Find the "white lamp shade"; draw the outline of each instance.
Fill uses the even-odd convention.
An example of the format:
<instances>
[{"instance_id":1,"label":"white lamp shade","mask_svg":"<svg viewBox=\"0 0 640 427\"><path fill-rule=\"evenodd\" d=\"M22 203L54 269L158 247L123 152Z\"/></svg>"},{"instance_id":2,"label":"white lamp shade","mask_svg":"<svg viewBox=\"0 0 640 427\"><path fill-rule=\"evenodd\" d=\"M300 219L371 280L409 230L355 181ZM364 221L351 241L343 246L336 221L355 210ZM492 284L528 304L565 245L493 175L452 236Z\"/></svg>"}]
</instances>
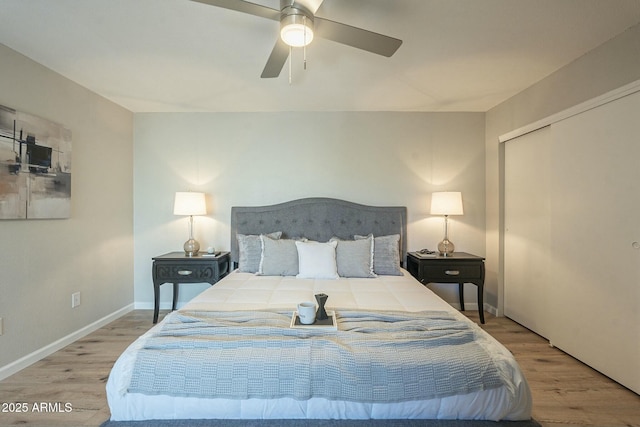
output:
<instances>
[{"instance_id":1,"label":"white lamp shade","mask_svg":"<svg viewBox=\"0 0 640 427\"><path fill-rule=\"evenodd\" d=\"M431 200L431 209L430 213L433 215L463 215L463 208L461 192L433 192Z\"/></svg>"},{"instance_id":2,"label":"white lamp shade","mask_svg":"<svg viewBox=\"0 0 640 427\"><path fill-rule=\"evenodd\" d=\"M196 192L176 192L174 204L174 215L206 215L206 202L204 193Z\"/></svg>"}]
</instances>

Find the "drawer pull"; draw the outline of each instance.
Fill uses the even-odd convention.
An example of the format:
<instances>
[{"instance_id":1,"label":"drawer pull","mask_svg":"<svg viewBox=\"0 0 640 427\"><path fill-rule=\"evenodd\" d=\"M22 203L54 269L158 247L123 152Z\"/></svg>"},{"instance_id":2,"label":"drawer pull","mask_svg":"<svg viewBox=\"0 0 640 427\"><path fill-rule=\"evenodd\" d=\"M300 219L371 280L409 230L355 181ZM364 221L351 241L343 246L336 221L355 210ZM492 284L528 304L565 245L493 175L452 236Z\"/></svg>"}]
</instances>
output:
<instances>
[{"instance_id":1,"label":"drawer pull","mask_svg":"<svg viewBox=\"0 0 640 427\"><path fill-rule=\"evenodd\" d=\"M194 271L186 270L180 270L179 269L178 274L182 276L187 276L192 274L193 272Z\"/></svg>"},{"instance_id":2,"label":"drawer pull","mask_svg":"<svg viewBox=\"0 0 640 427\"><path fill-rule=\"evenodd\" d=\"M447 270L446 269L445 274L452 276L456 276L460 274L460 271L456 270Z\"/></svg>"}]
</instances>

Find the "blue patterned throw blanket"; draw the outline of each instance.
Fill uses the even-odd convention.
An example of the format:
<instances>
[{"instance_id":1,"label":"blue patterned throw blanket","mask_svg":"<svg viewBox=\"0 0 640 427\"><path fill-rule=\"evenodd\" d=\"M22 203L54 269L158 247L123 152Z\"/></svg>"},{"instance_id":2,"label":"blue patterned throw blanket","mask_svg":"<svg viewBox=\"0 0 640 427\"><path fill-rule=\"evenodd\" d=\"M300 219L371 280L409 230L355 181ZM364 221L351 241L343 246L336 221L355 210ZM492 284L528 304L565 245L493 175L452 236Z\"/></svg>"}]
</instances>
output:
<instances>
[{"instance_id":1,"label":"blue patterned throw blanket","mask_svg":"<svg viewBox=\"0 0 640 427\"><path fill-rule=\"evenodd\" d=\"M505 384L500 371L489 355L474 339L476 332L472 326L445 312L408 312L341 310L336 312L339 330L290 328L291 312L275 311L191 312L173 312L163 323L161 329L150 337L138 353L128 391L143 394L235 399L288 397L304 401L313 397L362 402L395 402L436 398L495 388Z\"/></svg>"}]
</instances>

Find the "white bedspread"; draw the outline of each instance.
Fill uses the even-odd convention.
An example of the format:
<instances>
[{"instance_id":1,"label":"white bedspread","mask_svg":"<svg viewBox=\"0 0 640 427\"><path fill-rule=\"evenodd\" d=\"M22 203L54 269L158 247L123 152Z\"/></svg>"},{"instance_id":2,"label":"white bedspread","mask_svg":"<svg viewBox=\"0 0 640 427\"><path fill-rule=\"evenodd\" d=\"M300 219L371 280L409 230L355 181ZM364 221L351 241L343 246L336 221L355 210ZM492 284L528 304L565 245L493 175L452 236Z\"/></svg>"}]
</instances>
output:
<instances>
[{"instance_id":1,"label":"white bedspread","mask_svg":"<svg viewBox=\"0 0 640 427\"><path fill-rule=\"evenodd\" d=\"M301 401L290 398L237 400L140 394L127 392L137 350L143 346L151 331L137 339L117 361L107 382L107 393L112 420L234 418L253 419L274 418L404 419L409 418L438 419L459 419L518 420L529 419L531 415L531 395L525 379L509 351L474 324L479 333L478 343L493 355L495 363L511 375L511 381L503 387L461 395L425 400L394 403L365 403L336 401L318 398ZM384 276L374 279L313 280L290 277L259 276L235 271L186 305L183 310L250 310L266 308L292 310L302 301L313 301L316 293L328 293L327 310L354 309L411 311L446 310L469 322L465 317L414 279L404 270L404 276Z\"/></svg>"}]
</instances>

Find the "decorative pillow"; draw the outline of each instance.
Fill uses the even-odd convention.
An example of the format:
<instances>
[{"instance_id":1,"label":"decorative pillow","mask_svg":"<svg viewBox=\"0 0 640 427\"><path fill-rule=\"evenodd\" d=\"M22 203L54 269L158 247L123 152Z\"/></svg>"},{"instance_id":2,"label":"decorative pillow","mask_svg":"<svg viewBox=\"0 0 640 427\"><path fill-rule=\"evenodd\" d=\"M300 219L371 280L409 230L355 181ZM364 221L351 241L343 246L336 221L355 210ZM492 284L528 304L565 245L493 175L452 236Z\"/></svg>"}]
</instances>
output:
<instances>
[{"instance_id":1,"label":"decorative pillow","mask_svg":"<svg viewBox=\"0 0 640 427\"><path fill-rule=\"evenodd\" d=\"M240 272L256 273L258 271L262 253L262 244L259 235L251 235L237 234L239 257L238 259ZM279 239L282 234L281 230L277 232L270 233L266 235L273 239Z\"/></svg>"},{"instance_id":2,"label":"decorative pillow","mask_svg":"<svg viewBox=\"0 0 640 427\"><path fill-rule=\"evenodd\" d=\"M317 279L339 279L336 262L336 251L337 241L331 241L324 243L311 241L305 242L296 241L295 244L297 248L298 258L299 272L296 277L298 278Z\"/></svg>"},{"instance_id":3,"label":"decorative pillow","mask_svg":"<svg viewBox=\"0 0 640 427\"><path fill-rule=\"evenodd\" d=\"M374 273L381 275L394 275L401 276L402 274L400 264L399 243L400 237L399 233L394 235L380 236L374 238L374 246L373 269ZM365 239L369 236L361 236L357 235L353 237L356 240Z\"/></svg>"},{"instance_id":4,"label":"decorative pillow","mask_svg":"<svg viewBox=\"0 0 640 427\"><path fill-rule=\"evenodd\" d=\"M295 276L298 272L298 256L295 241L290 239L274 239L261 234L260 239L262 243L262 254L258 270L258 275L275 276Z\"/></svg>"},{"instance_id":5,"label":"decorative pillow","mask_svg":"<svg viewBox=\"0 0 640 427\"><path fill-rule=\"evenodd\" d=\"M365 238L357 240L341 240L337 238L332 238L331 241L337 241L336 254L337 271L340 277L372 278L377 276L373 270L374 243L373 236L371 234Z\"/></svg>"}]
</instances>

